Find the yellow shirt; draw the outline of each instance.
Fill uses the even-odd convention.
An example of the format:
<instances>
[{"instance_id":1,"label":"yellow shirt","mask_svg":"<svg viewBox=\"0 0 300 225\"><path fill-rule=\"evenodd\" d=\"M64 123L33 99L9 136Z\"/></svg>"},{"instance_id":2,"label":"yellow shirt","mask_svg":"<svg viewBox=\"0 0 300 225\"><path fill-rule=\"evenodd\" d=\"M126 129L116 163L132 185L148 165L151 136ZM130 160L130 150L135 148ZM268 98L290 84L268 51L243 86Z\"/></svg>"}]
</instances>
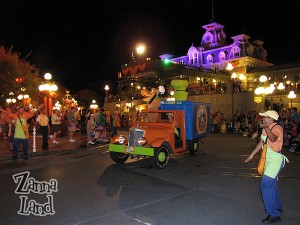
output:
<instances>
[{"instance_id":1,"label":"yellow shirt","mask_svg":"<svg viewBox=\"0 0 300 225\"><path fill-rule=\"evenodd\" d=\"M39 114L38 118L37 116L37 121L39 122L40 126L48 126L49 120L48 116L45 114L46 115L42 114Z\"/></svg>"},{"instance_id":2,"label":"yellow shirt","mask_svg":"<svg viewBox=\"0 0 300 225\"><path fill-rule=\"evenodd\" d=\"M33 117L33 112L24 112L22 116L20 116L20 120L19 119L17 114L11 113L9 112L7 116L15 121L15 131L14 138L17 139L26 139L26 137L21 125L20 121L21 120L23 125L27 128L27 120L32 117Z\"/></svg>"}]
</instances>

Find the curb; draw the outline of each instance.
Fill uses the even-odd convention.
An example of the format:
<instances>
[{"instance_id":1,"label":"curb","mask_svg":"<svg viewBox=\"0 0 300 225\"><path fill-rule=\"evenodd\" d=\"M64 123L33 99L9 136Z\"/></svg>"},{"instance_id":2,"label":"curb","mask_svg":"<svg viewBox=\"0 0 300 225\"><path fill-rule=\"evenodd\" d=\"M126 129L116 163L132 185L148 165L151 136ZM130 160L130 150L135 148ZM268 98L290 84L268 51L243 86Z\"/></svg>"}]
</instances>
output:
<instances>
[{"instance_id":1,"label":"curb","mask_svg":"<svg viewBox=\"0 0 300 225\"><path fill-rule=\"evenodd\" d=\"M69 144L70 144L67 139L61 141L61 145L57 146L52 149L51 148L47 151L43 151L40 149L36 152L32 152L32 141L29 147L29 151L28 156L29 154L29 159L32 157L44 156L53 154L58 153L70 152L74 152L79 150L88 148L86 134L81 134L77 136L76 141L77 146L71 146L70 148ZM3 155L1 157L1 150L0 152L0 162L10 161L14 161L12 159L12 155L7 152ZM119 129L121 130L118 130L118 135L124 134L128 134L128 130L123 129ZM19 152L19 159L23 159L22 158L23 153L22 146ZM99 142L96 144L92 146L95 146L101 144L108 144L105 142ZM36 145L40 148L41 144L40 142L36 143ZM38 135L35 137L39 137L40 140L42 136ZM51 140L49 138L49 145ZM4 151L8 151L10 150L6 150Z\"/></svg>"}]
</instances>

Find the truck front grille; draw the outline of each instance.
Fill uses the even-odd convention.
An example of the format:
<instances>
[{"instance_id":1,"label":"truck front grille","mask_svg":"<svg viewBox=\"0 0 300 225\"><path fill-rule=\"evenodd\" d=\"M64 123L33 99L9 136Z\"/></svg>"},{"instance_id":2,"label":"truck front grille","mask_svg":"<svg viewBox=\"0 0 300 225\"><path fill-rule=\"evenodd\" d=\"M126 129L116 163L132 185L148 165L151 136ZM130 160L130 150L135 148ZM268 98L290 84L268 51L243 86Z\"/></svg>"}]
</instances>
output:
<instances>
[{"instance_id":1,"label":"truck front grille","mask_svg":"<svg viewBox=\"0 0 300 225\"><path fill-rule=\"evenodd\" d=\"M130 130L129 133L129 146L139 146L138 142L139 138L143 137L144 135L144 131L142 130L138 130L134 129L136 130Z\"/></svg>"}]
</instances>

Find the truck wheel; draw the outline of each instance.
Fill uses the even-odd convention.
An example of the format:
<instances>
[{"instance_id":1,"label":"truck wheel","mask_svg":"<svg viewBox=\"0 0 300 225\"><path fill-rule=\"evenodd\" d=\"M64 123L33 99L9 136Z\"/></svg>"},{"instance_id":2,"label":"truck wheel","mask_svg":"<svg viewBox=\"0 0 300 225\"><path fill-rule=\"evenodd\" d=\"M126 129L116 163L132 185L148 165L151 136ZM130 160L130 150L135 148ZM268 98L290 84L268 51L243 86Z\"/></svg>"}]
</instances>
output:
<instances>
[{"instance_id":1,"label":"truck wheel","mask_svg":"<svg viewBox=\"0 0 300 225\"><path fill-rule=\"evenodd\" d=\"M119 163L123 163L128 159L129 155L124 153L114 152L110 152L111 159L116 162Z\"/></svg>"},{"instance_id":2,"label":"truck wheel","mask_svg":"<svg viewBox=\"0 0 300 225\"><path fill-rule=\"evenodd\" d=\"M188 141L187 147L189 152L191 156L193 156L197 155L199 147L199 145L198 141Z\"/></svg>"},{"instance_id":3,"label":"truck wheel","mask_svg":"<svg viewBox=\"0 0 300 225\"><path fill-rule=\"evenodd\" d=\"M170 153L168 148L164 146L160 146L159 148L155 148L154 152L154 156L152 157L151 158L151 162L153 167L157 168L162 169L166 167L169 161L170 157Z\"/></svg>"}]
</instances>

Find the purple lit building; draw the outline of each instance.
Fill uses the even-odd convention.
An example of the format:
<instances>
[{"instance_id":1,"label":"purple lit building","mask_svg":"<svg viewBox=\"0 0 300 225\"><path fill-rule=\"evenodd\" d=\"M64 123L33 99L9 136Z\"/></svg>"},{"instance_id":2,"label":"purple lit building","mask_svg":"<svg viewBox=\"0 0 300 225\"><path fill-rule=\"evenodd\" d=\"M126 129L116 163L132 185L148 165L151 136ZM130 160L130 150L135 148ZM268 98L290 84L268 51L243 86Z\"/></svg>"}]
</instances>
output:
<instances>
[{"instance_id":1,"label":"purple lit building","mask_svg":"<svg viewBox=\"0 0 300 225\"><path fill-rule=\"evenodd\" d=\"M166 87L166 93L160 97L166 100L170 95L172 88L170 84L172 79L183 79L188 80L189 85L186 91L188 91L188 100L199 102L207 102L212 103L212 112L219 111L223 112L226 119L231 119L235 111L238 110L246 113L251 110L260 111L267 108L273 108L278 111L282 106L286 108L291 106L290 100L287 96L288 92L292 90L298 93L298 88L300 69L300 64L282 65L275 65L267 61L267 52L263 45L264 41L256 40L251 41L251 37L245 34L235 35L229 39L226 35L223 25L213 21L206 25L202 26L204 30L200 46L192 46L187 50L187 54L182 56L175 56L168 54L161 55L158 59L148 59L148 58L136 60L133 55L130 63L121 66L121 71L118 75L118 98L109 100L113 102L109 106L112 110L117 102L121 112L126 112L130 108L133 110L139 110L144 109L145 105L140 94L141 89L155 87L162 85ZM272 89L271 93L265 93L258 92L258 87L268 90ZM266 75L266 81L262 82L260 78L262 75ZM281 82L285 88L283 89L276 89ZM297 106L297 102L295 99L293 106Z\"/></svg>"}]
</instances>

